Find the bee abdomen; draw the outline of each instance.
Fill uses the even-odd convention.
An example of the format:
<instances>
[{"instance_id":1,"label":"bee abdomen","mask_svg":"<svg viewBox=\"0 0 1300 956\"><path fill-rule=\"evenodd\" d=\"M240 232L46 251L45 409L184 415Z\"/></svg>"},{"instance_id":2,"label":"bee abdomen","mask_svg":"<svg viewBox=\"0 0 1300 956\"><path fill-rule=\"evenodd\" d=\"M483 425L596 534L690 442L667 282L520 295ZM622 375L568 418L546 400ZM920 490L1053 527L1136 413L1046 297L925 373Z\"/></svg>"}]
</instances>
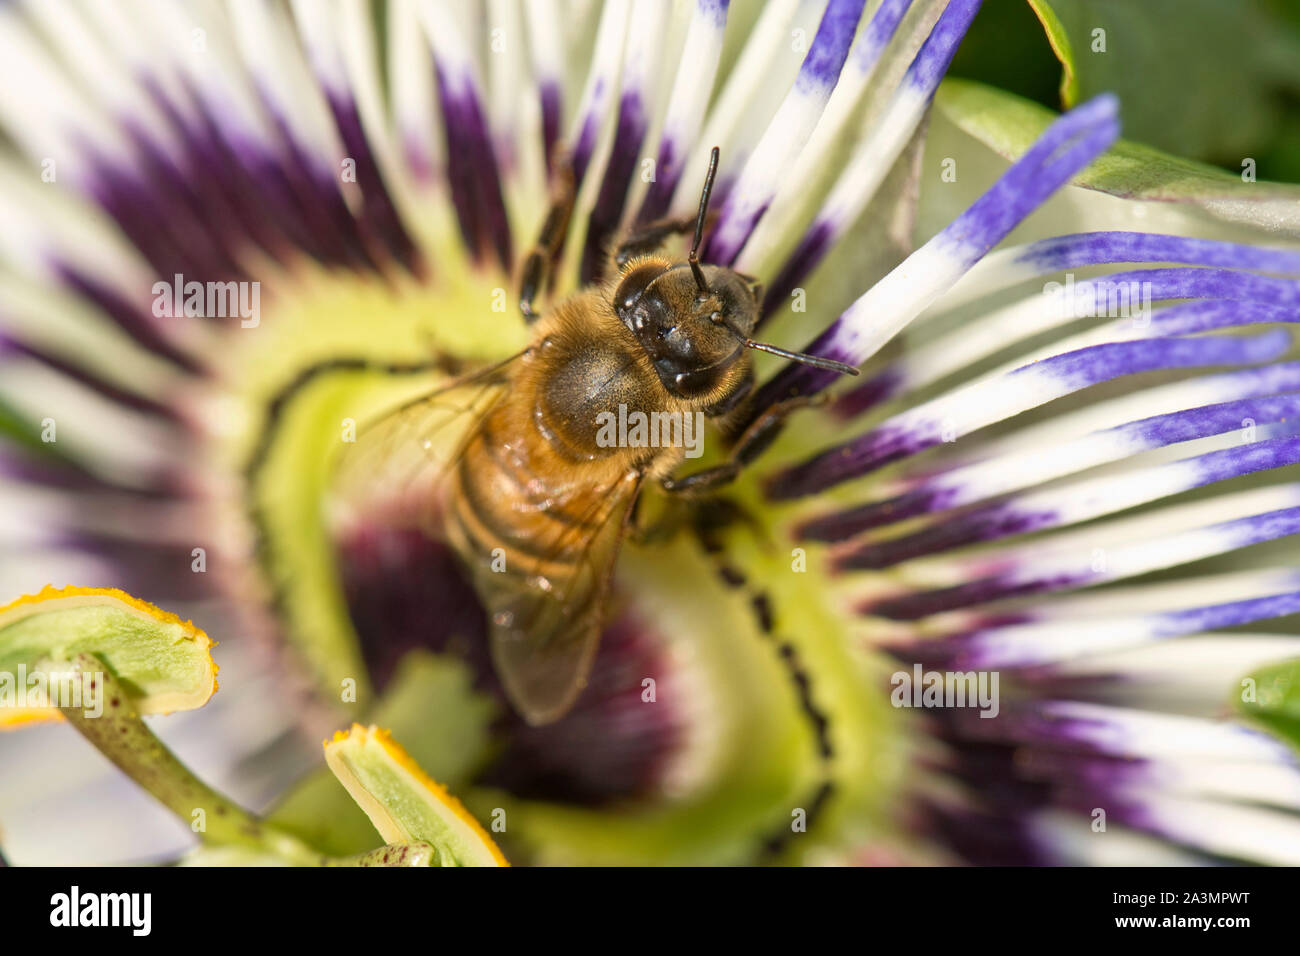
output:
<instances>
[{"instance_id":1,"label":"bee abdomen","mask_svg":"<svg viewBox=\"0 0 1300 956\"><path fill-rule=\"evenodd\" d=\"M542 474L542 464L554 464L540 441L507 443L498 439L501 422L489 419L466 447L455 477L451 515L454 534L467 562L493 564L503 570L527 564L530 569L544 568L550 576L565 576L565 569L578 560L591 536L599 530L604 516L603 500L569 475L554 477Z\"/></svg>"}]
</instances>

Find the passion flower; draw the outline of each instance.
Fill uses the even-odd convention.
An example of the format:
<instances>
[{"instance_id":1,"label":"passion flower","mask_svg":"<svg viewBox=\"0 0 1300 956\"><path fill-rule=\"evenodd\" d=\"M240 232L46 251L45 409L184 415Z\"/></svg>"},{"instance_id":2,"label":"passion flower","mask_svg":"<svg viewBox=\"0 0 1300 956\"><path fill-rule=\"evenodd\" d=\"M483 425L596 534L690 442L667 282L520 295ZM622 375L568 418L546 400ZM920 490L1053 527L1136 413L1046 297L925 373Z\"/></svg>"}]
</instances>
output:
<instances>
[{"instance_id":1,"label":"passion flower","mask_svg":"<svg viewBox=\"0 0 1300 956\"><path fill-rule=\"evenodd\" d=\"M8 3L0 12L4 136L0 373L0 585L16 595L52 583L124 589L191 615L222 640L223 693L161 733L211 781L255 808L273 836L246 845L209 835L193 862L476 859L528 863L1300 861L1300 781L1284 706L1300 640L1263 623L1297 611L1300 587L1283 542L1300 528L1296 425L1300 379L1289 326L1300 314L1300 251L1277 244L1296 229L1291 190L1241 182L1119 142L1118 101L1104 94L1060 115L944 73L979 7L977 0L637 3L230 3ZM860 381L763 356L750 416L792 397L816 398L733 485L691 511L691 530L625 544L618 561L608 626L585 692L562 721L531 728L511 712L488 662L482 607L455 553L390 508L338 514L338 459L377 416L447 379L514 354L529 340L518 309L519 263L539 232L557 176L570 169L578 200L541 309L591 282L609 245L628 227L692 213L712 147L722 156L702 261L755 276L765 287L763 338L861 368ZM73 834L58 825L75 795L113 782L85 762L66 726L6 735L3 760L38 785L0 789L6 853L15 863L175 858L195 837L116 790ZM385 847L326 769L315 741L353 721L362 726L327 746L330 765L396 848ZM414 794L414 817L392 817L376 791ZM120 680L111 644L89 644Z\"/></svg>"}]
</instances>

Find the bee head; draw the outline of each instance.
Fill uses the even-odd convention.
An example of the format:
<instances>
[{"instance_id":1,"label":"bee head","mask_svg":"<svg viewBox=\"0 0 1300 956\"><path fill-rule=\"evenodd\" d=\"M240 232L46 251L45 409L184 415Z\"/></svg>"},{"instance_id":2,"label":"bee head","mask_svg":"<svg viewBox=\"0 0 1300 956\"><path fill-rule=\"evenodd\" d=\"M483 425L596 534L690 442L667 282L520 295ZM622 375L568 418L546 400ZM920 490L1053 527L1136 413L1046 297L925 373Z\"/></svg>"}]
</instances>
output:
<instances>
[{"instance_id":1,"label":"bee head","mask_svg":"<svg viewBox=\"0 0 1300 956\"><path fill-rule=\"evenodd\" d=\"M755 279L725 267L701 265L699 253L711 193L718 166L719 150L713 147L695 222L694 240L686 263L674 263L658 258L636 259L625 268L613 298L614 311L646 352L667 392L683 399L716 398L728 382L740 381L731 373L748 348L764 351L804 364L844 374L858 375L857 369L838 361L783 349L750 339L760 314L761 287Z\"/></svg>"},{"instance_id":2,"label":"bee head","mask_svg":"<svg viewBox=\"0 0 1300 956\"><path fill-rule=\"evenodd\" d=\"M633 263L618 285L613 302L615 312L646 352L666 390L677 397L691 399L712 393L724 384L732 367L741 359L758 316L761 291L757 281L725 268L710 266L701 267L708 287L701 289L688 263L674 264L658 259Z\"/></svg>"}]
</instances>

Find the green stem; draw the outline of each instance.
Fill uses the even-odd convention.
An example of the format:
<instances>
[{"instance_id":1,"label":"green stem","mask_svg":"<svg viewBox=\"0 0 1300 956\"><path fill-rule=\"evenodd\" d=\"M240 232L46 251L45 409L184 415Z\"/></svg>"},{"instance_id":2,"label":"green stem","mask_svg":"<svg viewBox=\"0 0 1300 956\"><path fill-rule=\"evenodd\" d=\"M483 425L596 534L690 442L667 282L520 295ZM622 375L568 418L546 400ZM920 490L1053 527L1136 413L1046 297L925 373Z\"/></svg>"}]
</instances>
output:
<instances>
[{"instance_id":1,"label":"green stem","mask_svg":"<svg viewBox=\"0 0 1300 956\"><path fill-rule=\"evenodd\" d=\"M301 865L316 865L321 857L292 836L266 825L238 805L205 784L180 762L145 724L136 710L134 697L95 655L80 652L69 662L42 662L39 666L49 674L51 682L78 679L84 674L91 674L89 690L103 702L102 713L94 717L78 706L59 708L67 721L120 769L209 842L243 846L271 852Z\"/></svg>"},{"instance_id":2,"label":"green stem","mask_svg":"<svg viewBox=\"0 0 1300 956\"><path fill-rule=\"evenodd\" d=\"M431 844L421 841L390 844L362 854L343 858L328 858L323 861L323 866L338 867L422 867L437 866L437 851Z\"/></svg>"}]
</instances>

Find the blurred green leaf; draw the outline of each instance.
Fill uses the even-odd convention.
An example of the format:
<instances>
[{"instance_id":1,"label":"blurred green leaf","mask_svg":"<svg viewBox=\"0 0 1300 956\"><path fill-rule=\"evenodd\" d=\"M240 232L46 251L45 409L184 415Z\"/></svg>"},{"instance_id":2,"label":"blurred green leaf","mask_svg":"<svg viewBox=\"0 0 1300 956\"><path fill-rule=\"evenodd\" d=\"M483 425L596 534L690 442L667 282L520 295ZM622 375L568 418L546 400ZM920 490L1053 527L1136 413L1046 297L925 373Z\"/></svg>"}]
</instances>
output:
<instances>
[{"instance_id":1,"label":"blurred green leaf","mask_svg":"<svg viewBox=\"0 0 1300 956\"><path fill-rule=\"evenodd\" d=\"M1071 182L1076 185L1131 199L1194 204L1225 221L1253 226L1288 237L1300 237L1300 186L1263 182L1243 182L1241 177L1197 162L1169 155L1150 147L1122 139ZM1006 158L1017 158L1025 152L1057 114L1041 105L984 85L966 80L950 79L942 83L935 106L958 127Z\"/></svg>"},{"instance_id":2,"label":"blurred green leaf","mask_svg":"<svg viewBox=\"0 0 1300 956\"><path fill-rule=\"evenodd\" d=\"M1247 157L1257 160L1259 178L1294 179L1300 171L1300 158L1272 152L1274 143L1293 134L1300 122L1300 29L1278 16L1278 6L1257 0L1140 0L1030 0L1063 67L1062 95L1066 107L1108 90L1120 95L1125 135L1174 154L1213 162L1236 170Z\"/></svg>"},{"instance_id":3,"label":"blurred green leaf","mask_svg":"<svg viewBox=\"0 0 1300 956\"><path fill-rule=\"evenodd\" d=\"M0 436L7 444L16 445L40 455L57 456L58 449L54 443L42 443L40 439L40 430L36 423L15 408L11 404L0 399Z\"/></svg>"},{"instance_id":4,"label":"blurred green leaf","mask_svg":"<svg viewBox=\"0 0 1300 956\"><path fill-rule=\"evenodd\" d=\"M1035 12L1025 0L984 0L956 54L947 75L972 79L1012 92L1051 107L1060 106L1059 90L1062 67Z\"/></svg>"},{"instance_id":5,"label":"blurred green leaf","mask_svg":"<svg viewBox=\"0 0 1300 956\"><path fill-rule=\"evenodd\" d=\"M1292 660L1268 665L1243 678L1239 690L1239 709L1247 716L1300 749L1300 660Z\"/></svg>"}]
</instances>

